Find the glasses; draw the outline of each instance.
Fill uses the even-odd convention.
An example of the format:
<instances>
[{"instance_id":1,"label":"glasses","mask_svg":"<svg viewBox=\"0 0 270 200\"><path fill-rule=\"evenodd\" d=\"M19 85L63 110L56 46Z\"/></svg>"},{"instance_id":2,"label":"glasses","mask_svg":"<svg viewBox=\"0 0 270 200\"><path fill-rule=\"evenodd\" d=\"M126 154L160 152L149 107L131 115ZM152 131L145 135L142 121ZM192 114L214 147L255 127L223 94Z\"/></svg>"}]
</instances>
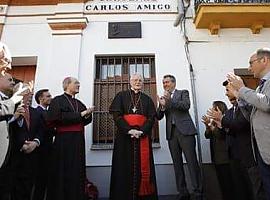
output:
<instances>
[{"instance_id":1,"label":"glasses","mask_svg":"<svg viewBox=\"0 0 270 200\"><path fill-rule=\"evenodd\" d=\"M249 61L249 65L251 65L255 62L262 59L263 58L259 58Z\"/></svg>"}]
</instances>

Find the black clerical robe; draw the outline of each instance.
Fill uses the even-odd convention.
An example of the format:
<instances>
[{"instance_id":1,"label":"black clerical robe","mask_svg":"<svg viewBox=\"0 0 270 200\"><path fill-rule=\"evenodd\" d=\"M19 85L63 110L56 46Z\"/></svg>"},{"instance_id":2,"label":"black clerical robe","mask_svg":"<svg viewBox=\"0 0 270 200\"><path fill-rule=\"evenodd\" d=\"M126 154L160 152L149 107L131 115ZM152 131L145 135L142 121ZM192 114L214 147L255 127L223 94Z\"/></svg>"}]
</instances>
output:
<instances>
[{"instance_id":1,"label":"black clerical robe","mask_svg":"<svg viewBox=\"0 0 270 200\"><path fill-rule=\"evenodd\" d=\"M158 199L157 194L154 165L152 149L151 135L156 113L154 104L151 98L142 92L136 93L131 90L123 91L117 94L110 107L110 113L113 114L114 121L117 128L117 133L115 137L112 161L111 183L110 188L110 200L139 200L141 199L154 200ZM141 192L142 180L144 176L142 162L145 162L145 158L148 158L149 171L148 180L153 190L146 195L142 195ZM125 117L131 114L141 115L145 117L145 121L142 126L132 126L127 122ZM132 129L142 130L143 134L139 139L133 138L127 133ZM142 140L146 138L148 143L146 146L148 154L146 155L141 153L142 147Z\"/></svg>"},{"instance_id":2,"label":"black clerical robe","mask_svg":"<svg viewBox=\"0 0 270 200\"><path fill-rule=\"evenodd\" d=\"M50 127L56 127L56 134L52 152L52 168L50 174L48 190L48 200L85 200L85 180L86 176L85 167L85 149L84 126L90 123L92 119L92 115L87 118L81 117L81 112L86 110L86 106L80 101L65 93L65 94L55 97L50 104L47 117L47 121Z\"/></svg>"}]
</instances>

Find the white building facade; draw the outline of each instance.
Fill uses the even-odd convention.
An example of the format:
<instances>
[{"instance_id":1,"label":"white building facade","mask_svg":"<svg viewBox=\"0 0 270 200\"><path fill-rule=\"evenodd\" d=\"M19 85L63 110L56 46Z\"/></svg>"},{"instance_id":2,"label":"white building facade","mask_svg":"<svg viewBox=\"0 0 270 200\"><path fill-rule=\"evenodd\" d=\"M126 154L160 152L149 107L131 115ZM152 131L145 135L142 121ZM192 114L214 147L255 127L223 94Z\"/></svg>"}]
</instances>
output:
<instances>
[{"instance_id":1,"label":"white building facade","mask_svg":"<svg viewBox=\"0 0 270 200\"><path fill-rule=\"evenodd\" d=\"M201 117L211 105L213 100L222 100L227 102L222 84L226 78L226 74L236 69L246 69L248 65L248 57L259 47L270 47L270 28L262 28L259 34L253 34L249 28L227 28L218 30L218 34L214 35L206 29L196 29L194 22L195 14L193 1L187 11L185 21L185 32L182 26L173 27L174 22L178 14L176 1L168 0L130 0L58 1L44 1L32 3L28 1L2 1L0 8L0 22L2 29L1 41L5 42L10 48L13 58L13 64L17 67L29 65L35 66L35 91L48 87L54 96L62 93L61 82L67 76L77 77L81 83L80 92L78 96L86 105L91 106L97 103L95 99L100 97L95 87L98 81L98 75L109 78L109 65L116 65L117 59L121 58L119 62L123 62L122 58L132 62L132 58L139 57L142 61L134 61L136 65L145 65L144 71L147 77L149 63L143 61L149 58L154 62L151 74L155 80L154 89L157 94L163 95L162 78L164 74L172 74L177 78L177 89L185 88L189 90L192 103L190 113L198 126L200 147L198 151L199 157L203 164L211 163L208 141L204 139L204 126L200 121ZM109 191L110 171L112 152L108 145L104 147L104 141L97 143L94 137L94 125L90 124L86 128L86 145L87 175L98 187L101 197L108 197ZM155 145L154 154L156 169L157 182L160 195L177 194L172 163L165 135L165 120L159 121L158 132L159 136ZM117 22L135 22L139 25L134 28L142 33L130 38L117 37L117 30L123 33L121 27L115 30L109 29L109 23ZM98 70L98 58L103 59L112 59L115 64L107 63L107 76ZM116 31L114 38L109 38L110 31ZM194 71L190 71L190 64L188 59L189 57ZM189 52L185 52L185 45L188 45ZM129 67L127 75L133 71ZM108 140L105 144L112 144ZM124 26L125 30L131 30ZM118 70L114 69L114 75ZM137 66L135 71L140 69Z\"/></svg>"}]
</instances>

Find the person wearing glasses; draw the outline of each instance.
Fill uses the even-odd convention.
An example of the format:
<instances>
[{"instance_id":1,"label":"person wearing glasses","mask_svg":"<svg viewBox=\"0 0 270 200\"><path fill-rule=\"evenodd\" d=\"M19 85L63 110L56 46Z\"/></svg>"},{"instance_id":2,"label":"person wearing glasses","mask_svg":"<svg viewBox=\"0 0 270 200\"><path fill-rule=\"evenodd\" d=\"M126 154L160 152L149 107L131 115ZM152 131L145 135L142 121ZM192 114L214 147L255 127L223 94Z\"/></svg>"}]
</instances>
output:
<instances>
[{"instance_id":1,"label":"person wearing glasses","mask_svg":"<svg viewBox=\"0 0 270 200\"><path fill-rule=\"evenodd\" d=\"M261 48L256 51L250 58L249 63L249 71L253 73L255 78L260 78L260 83L256 90L251 89L245 86L242 79L240 77L230 73L227 76L230 85L233 92L241 104L246 104L250 105L252 109L250 113L249 117L251 128L252 145L259 168L263 181L264 187L268 200L270 200L270 48Z\"/></svg>"}]
</instances>

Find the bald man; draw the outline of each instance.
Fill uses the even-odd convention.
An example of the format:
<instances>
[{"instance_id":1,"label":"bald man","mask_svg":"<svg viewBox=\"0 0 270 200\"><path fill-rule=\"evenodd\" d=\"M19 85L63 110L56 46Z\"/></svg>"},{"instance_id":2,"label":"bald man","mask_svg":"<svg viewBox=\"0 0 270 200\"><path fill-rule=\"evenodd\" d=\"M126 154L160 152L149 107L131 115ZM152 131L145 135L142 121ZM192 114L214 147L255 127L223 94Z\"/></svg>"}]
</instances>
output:
<instances>
[{"instance_id":1,"label":"bald man","mask_svg":"<svg viewBox=\"0 0 270 200\"><path fill-rule=\"evenodd\" d=\"M82 102L75 98L75 95L79 93L80 83L75 77L66 77L63 82L63 86L64 94L55 97L51 102L48 112L48 124L52 127L56 129L56 134L54 143L54 147L52 151L53 158L52 169L52 173L50 177L48 188L48 200L85 200L85 180L86 176L85 165L85 147L84 126L88 124L92 121L92 117L93 107L87 108Z\"/></svg>"}]
</instances>

